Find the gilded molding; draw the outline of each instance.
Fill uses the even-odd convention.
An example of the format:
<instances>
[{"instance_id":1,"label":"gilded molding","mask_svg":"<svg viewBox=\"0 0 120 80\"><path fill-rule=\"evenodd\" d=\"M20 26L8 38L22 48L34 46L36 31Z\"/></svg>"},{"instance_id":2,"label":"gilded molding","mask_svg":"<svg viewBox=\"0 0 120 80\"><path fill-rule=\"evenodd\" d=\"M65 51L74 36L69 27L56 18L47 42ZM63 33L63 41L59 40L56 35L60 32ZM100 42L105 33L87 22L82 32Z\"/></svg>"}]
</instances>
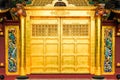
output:
<instances>
[{"instance_id":1,"label":"gilded molding","mask_svg":"<svg viewBox=\"0 0 120 80\"><path fill-rule=\"evenodd\" d=\"M62 11L64 10L59 10L57 11L52 11L51 14L54 15L58 16L62 15L62 16L71 14L68 12L70 11L64 11L66 10Z\"/></svg>"},{"instance_id":2,"label":"gilded molding","mask_svg":"<svg viewBox=\"0 0 120 80\"><path fill-rule=\"evenodd\" d=\"M21 55L20 62L21 63L20 68L20 75L22 76L26 75L25 72L25 40L24 35L25 37L25 30L24 32L25 26L25 17L21 16L20 17L20 51Z\"/></svg>"}]
</instances>

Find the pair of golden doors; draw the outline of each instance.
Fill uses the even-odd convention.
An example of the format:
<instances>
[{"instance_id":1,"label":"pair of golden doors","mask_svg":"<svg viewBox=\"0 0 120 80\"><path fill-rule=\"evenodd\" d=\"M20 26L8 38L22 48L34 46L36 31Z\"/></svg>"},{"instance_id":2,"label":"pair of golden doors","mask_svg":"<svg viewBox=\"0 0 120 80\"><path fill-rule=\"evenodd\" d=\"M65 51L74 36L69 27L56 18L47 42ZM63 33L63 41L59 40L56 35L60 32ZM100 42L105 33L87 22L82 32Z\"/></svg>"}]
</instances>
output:
<instances>
[{"instance_id":1,"label":"pair of golden doors","mask_svg":"<svg viewBox=\"0 0 120 80\"><path fill-rule=\"evenodd\" d=\"M90 73L90 64L91 60L90 55L91 54L90 47L90 19L88 18L32 18L31 21L31 43L30 41L31 48L31 52L30 63L31 61L30 68L30 73Z\"/></svg>"}]
</instances>

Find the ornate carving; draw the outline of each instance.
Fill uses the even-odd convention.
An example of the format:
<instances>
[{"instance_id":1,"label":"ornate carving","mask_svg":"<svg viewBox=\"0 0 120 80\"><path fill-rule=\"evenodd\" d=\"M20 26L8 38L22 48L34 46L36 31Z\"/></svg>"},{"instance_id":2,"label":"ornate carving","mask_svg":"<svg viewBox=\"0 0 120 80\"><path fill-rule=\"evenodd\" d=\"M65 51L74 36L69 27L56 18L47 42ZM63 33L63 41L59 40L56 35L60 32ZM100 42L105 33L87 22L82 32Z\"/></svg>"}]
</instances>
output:
<instances>
[{"instance_id":1,"label":"ornate carving","mask_svg":"<svg viewBox=\"0 0 120 80\"><path fill-rule=\"evenodd\" d=\"M17 51L16 38L16 30L15 29L12 29L8 30L8 72L16 72L17 70L17 63L18 65L17 60Z\"/></svg>"},{"instance_id":2,"label":"ornate carving","mask_svg":"<svg viewBox=\"0 0 120 80\"><path fill-rule=\"evenodd\" d=\"M63 15L61 16L65 15L68 15L69 13L70 12L63 10L65 11L61 10L55 10L57 11L52 11L51 14L58 16Z\"/></svg>"},{"instance_id":3,"label":"ornate carving","mask_svg":"<svg viewBox=\"0 0 120 80\"><path fill-rule=\"evenodd\" d=\"M113 56L112 52L113 52L112 48L113 44L112 46L113 38L112 40L113 34L112 36L113 32L112 29L105 29L104 32L104 37L105 35L104 40L104 45L105 43L104 50L105 50L104 53L104 59L105 57L104 62L104 71L107 72L112 72L112 66L113 68L112 64L113 62L112 59L113 61Z\"/></svg>"}]
</instances>

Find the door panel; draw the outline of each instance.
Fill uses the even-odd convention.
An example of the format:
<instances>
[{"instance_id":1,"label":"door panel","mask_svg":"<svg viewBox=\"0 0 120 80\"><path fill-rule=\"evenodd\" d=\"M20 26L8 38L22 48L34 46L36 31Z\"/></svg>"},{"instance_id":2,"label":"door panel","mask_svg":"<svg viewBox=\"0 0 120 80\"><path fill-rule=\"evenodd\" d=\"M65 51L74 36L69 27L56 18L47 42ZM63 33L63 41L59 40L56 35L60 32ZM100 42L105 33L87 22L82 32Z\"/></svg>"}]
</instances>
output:
<instances>
[{"instance_id":1,"label":"door panel","mask_svg":"<svg viewBox=\"0 0 120 80\"><path fill-rule=\"evenodd\" d=\"M32 30L31 37L31 63L32 61L31 66L31 73L56 73L60 72L60 45L59 26L59 19L55 18L40 18L39 20L33 19L32 19L31 23L32 21L32 27L31 25Z\"/></svg>"},{"instance_id":2,"label":"door panel","mask_svg":"<svg viewBox=\"0 0 120 80\"><path fill-rule=\"evenodd\" d=\"M62 60L61 68L61 72L64 73L89 73L90 70L89 59L90 52L89 51L89 24L88 25L89 19L85 20L87 19L81 18L62 18L61 21L61 48L62 46L61 51L61 62Z\"/></svg>"},{"instance_id":3,"label":"door panel","mask_svg":"<svg viewBox=\"0 0 120 80\"><path fill-rule=\"evenodd\" d=\"M89 39L90 37L89 33L90 29L89 22L89 17L88 19L84 18L41 18L39 19L31 19L32 26L31 27L32 32L31 33L31 69L31 73L90 73L90 61L90 43Z\"/></svg>"}]
</instances>

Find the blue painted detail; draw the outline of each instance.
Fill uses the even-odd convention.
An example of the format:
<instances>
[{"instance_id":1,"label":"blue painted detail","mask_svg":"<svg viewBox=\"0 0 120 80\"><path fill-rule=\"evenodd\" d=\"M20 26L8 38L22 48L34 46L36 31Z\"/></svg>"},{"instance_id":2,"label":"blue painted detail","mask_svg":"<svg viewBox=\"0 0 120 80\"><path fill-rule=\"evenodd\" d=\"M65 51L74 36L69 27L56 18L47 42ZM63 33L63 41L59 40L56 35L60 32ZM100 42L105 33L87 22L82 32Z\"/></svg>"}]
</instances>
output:
<instances>
[{"instance_id":1,"label":"blue painted detail","mask_svg":"<svg viewBox=\"0 0 120 80\"><path fill-rule=\"evenodd\" d=\"M113 68L112 64L113 62L112 59L113 61L113 56L112 51L113 51L112 47L112 43L113 39L112 41L113 34L112 36L113 32L112 29L105 29L104 32L104 37L105 35L104 40L104 72L112 72L112 66Z\"/></svg>"},{"instance_id":2,"label":"blue painted detail","mask_svg":"<svg viewBox=\"0 0 120 80\"><path fill-rule=\"evenodd\" d=\"M14 29L8 31L8 72L17 72L17 51L16 38L16 30L12 30Z\"/></svg>"}]
</instances>

